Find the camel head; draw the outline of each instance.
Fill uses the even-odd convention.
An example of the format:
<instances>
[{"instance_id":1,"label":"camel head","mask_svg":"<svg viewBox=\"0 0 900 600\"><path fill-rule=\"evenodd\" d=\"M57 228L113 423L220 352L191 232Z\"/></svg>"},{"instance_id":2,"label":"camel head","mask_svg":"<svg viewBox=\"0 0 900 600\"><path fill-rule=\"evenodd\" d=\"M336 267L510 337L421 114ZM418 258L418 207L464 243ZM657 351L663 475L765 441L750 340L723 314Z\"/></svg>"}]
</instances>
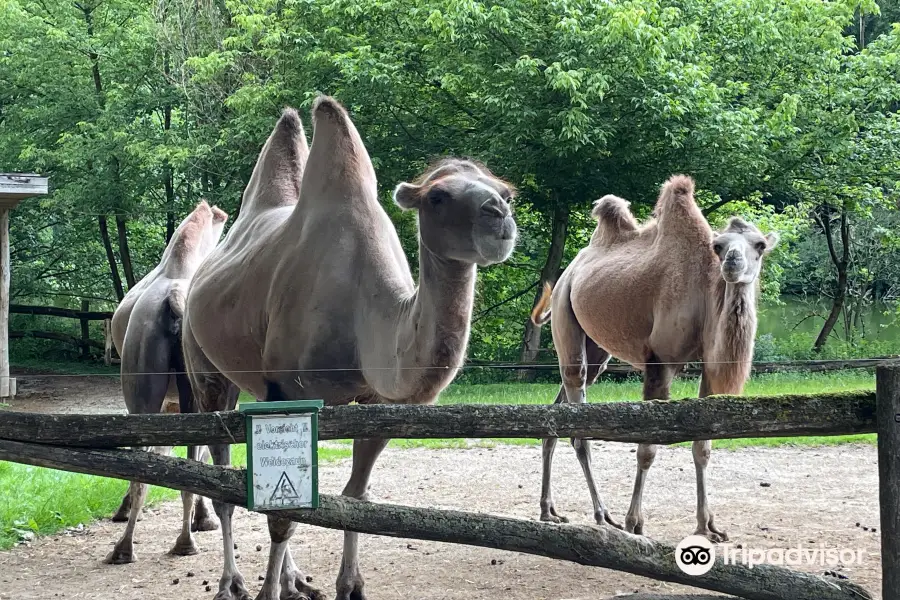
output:
<instances>
[{"instance_id":1,"label":"camel head","mask_svg":"<svg viewBox=\"0 0 900 600\"><path fill-rule=\"evenodd\" d=\"M413 183L399 183L394 192L394 200L402 209L417 209L421 242L428 250L441 257L485 266L507 260L515 247L517 229L510 206L515 190L511 185L496 177L484 166L468 160L446 159L429 169Z\"/></svg>"},{"instance_id":2,"label":"camel head","mask_svg":"<svg viewBox=\"0 0 900 600\"><path fill-rule=\"evenodd\" d=\"M731 217L723 231L715 235L712 241L712 249L719 259L723 279L728 283L751 283L759 277L762 265L763 257L771 251L777 244L779 237L775 231L764 236L757 227L738 217Z\"/></svg>"}]
</instances>

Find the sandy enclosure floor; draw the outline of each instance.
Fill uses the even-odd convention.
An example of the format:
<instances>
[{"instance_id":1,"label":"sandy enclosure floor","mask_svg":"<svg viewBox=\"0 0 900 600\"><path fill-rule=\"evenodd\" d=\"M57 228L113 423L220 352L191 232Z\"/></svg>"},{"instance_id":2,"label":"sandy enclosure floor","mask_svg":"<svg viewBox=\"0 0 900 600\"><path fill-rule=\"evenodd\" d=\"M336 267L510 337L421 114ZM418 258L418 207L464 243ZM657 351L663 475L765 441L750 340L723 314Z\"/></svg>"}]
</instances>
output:
<instances>
[{"instance_id":1,"label":"sandy enclosure floor","mask_svg":"<svg viewBox=\"0 0 900 600\"><path fill-rule=\"evenodd\" d=\"M880 534L862 528L878 527L877 460L875 447L846 445L820 448L754 448L735 451L715 451L709 473L710 499L717 523L729 533L732 541L748 548L789 548L795 546L862 549L866 554L862 564L836 569L880 597ZM138 563L112 567L101 563L125 525L103 520L80 531L48 537L0 554L0 599L93 598L100 600L167 598L211 600L223 566L220 532L197 533L200 554L192 557L172 557L167 554L179 530L181 502L170 502L148 509L135 534ZM659 600L672 593L689 593L697 590L612 571L521 554L442 543L384 537L361 536L361 565L370 599L436 599L585 600L628 595L635 600ZM540 447L500 446L459 450L387 450L375 468L372 487L374 500L434 508L450 508L537 519L540 482ZM661 448L649 477L644 501L647 535L675 544L694 530L695 483L690 448ZM19 379L20 394L10 408L40 412L119 412L122 408L117 379L108 377L67 378L27 376ZM300 525L292 543L295 560L314 579L313 583L332 596L341 554L342 532ZM635 466L634 445L594 443L594 470L603 495L616 518L622 521L629 502ZM591 524L590 500L572 447L560 443L555 460L554 487L558 510L576 523ZM240 566L252 595L258 591L269 545L265 518L238 507L234 519ZM319 483L323 493L338 493L349 475L350 460L322 466ZM821 573L832 567L806 566L805 570Z\"/></svg>"}]
</instances>

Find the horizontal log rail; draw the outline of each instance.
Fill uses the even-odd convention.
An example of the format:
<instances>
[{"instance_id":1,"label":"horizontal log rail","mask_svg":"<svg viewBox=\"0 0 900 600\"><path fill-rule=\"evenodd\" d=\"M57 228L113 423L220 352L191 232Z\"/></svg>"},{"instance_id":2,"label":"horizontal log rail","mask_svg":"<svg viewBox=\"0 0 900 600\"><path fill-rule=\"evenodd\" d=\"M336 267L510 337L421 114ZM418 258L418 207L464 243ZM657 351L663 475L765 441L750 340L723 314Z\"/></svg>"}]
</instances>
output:
<instances>
[{"instance_id":1,"label":"horizontal log rail","mask_svg":"<svg viewBox=\"0 0 900 600\"><path fill-rule=\"evenodd\" d=\"M767 565L758 565L751 569L735 564L726 565L719 556L710 572L702 576L685 575L676 565L672 546L608 527L601 528L568 524L552 524L477 513L372 503L334 495L320 495L320 507L314 510L284 510L277 513L295 521L328 528L372 534L464 544L532 554L617 570L756 600L857 600L874 598L867 590L849 581ZM246 472L132 450L88 450L0 440L0 459L38 466L138 481L187 491L232 504L246 506Z\"/></svg>"},{"instance_id":2,"label":"horizontal log rail","mask_svg":"<svg viewBox=\"0 0 900 600\"><path fill-rule=\"evenodd\" d=\"M876 432L876 393L864 391L835 394L752 397L718 396L671 401L619 402L577 405L543 405L480 405L412 406L380 405L325 407L319 413L319 439L382 438L428 439L439 438L525 438L574 437L622 442L673 443L703 439L798 436L829 436ZM0 439L95 448L131 446L198 445L221 443L242 443L246 438L243 416L236 412L172 415L104 415L42 414L0 411Z\"/></svg>"},{"instance_id":3,"label":"horizontal log rail","mask_svg":"<svg viewBox=\"0 0 900 600\"><path fill-rule=\"evenodd\" d=\"M9 308L11 314L24 314L38 316L50 316L75 319L80 320L103 320L112 318L113 312L109 311L84 311L64 308L32 305L11 304Z\"/></svg>"},{"instance_id":4,"label":"horizontal log rail","mask_svg":"<svg viewBox=\"0 0 900 600\"><path fill-rule=\"evenodd\" d=\"M72 345L80 348L84 346L85 340L79 337L59 332L37 331L28 330L28 331L14 331L9 331L8 337L11 339L22 339L26 338L45 339L57 341ZM90 348L95 348L100 350L104 350L104 344L95 340L87 339L87 343Z\"/></svg>"}]
</instances>

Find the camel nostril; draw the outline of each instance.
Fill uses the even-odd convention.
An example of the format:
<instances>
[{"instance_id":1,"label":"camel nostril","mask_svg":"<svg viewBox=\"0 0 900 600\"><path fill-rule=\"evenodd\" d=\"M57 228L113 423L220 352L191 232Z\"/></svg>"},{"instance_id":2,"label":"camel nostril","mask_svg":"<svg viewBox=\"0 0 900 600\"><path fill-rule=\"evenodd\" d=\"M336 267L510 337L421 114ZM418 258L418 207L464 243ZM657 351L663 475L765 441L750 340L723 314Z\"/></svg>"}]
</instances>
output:
<instances>
[{"instance_id":1,"label":"camel nostril","mask_svg":"<svg viewBox=\"0 0 900 600\"><path fill-rule=\"evenodd\" d=\"M501 217L505 217L509 214L508 209L504 210L501 206L492 202L489 202L482 205L482 209L484 212L493 216Z\"/></svg>"}]
</instances>

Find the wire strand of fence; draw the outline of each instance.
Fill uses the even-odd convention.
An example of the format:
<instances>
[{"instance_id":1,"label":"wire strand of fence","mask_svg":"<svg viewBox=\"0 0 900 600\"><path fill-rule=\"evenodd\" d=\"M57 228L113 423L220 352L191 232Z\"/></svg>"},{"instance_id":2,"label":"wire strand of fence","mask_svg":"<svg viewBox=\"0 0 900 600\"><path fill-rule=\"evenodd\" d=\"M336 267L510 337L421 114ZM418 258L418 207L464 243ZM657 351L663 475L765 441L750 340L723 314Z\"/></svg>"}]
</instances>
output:
<instances>
[{"instance_id":1,"label":"wire strand of fence","mask_svg":"<svg viewBox=\"0 0 900 600\"><path fill-rule=\"evenodd\" d=\"M819 365L827 363L855 364L870 363L873 368L880 363L900 362L900 355L875 358L841 359L813 359L789 361L701 361L637 363L575 363L569 364L549 363L508 363L502 362L479 364L468 363L458 367L446 366L421 366L399 367L395 366L373 367L340 367L275 369L227 370L228 374L257 374L266 375L283 374L330 373L369 371L415 371L493 369L520 370L536 369L554 369L570 367L629 367L641 369L649 364L665 366L702 368L707 365L725 365L736 364L765 365L769 367L801 367L805 365ZM16 378L42 377L53 377L63 378L70 377L121 376L121 373L105 373L96 371L77 373L29 373L15 374ZM126 373L130 376L176 375L221 375L222 371L181 371L172 370L156 372L138 372Z\"/></svg>"}]
</instances>

